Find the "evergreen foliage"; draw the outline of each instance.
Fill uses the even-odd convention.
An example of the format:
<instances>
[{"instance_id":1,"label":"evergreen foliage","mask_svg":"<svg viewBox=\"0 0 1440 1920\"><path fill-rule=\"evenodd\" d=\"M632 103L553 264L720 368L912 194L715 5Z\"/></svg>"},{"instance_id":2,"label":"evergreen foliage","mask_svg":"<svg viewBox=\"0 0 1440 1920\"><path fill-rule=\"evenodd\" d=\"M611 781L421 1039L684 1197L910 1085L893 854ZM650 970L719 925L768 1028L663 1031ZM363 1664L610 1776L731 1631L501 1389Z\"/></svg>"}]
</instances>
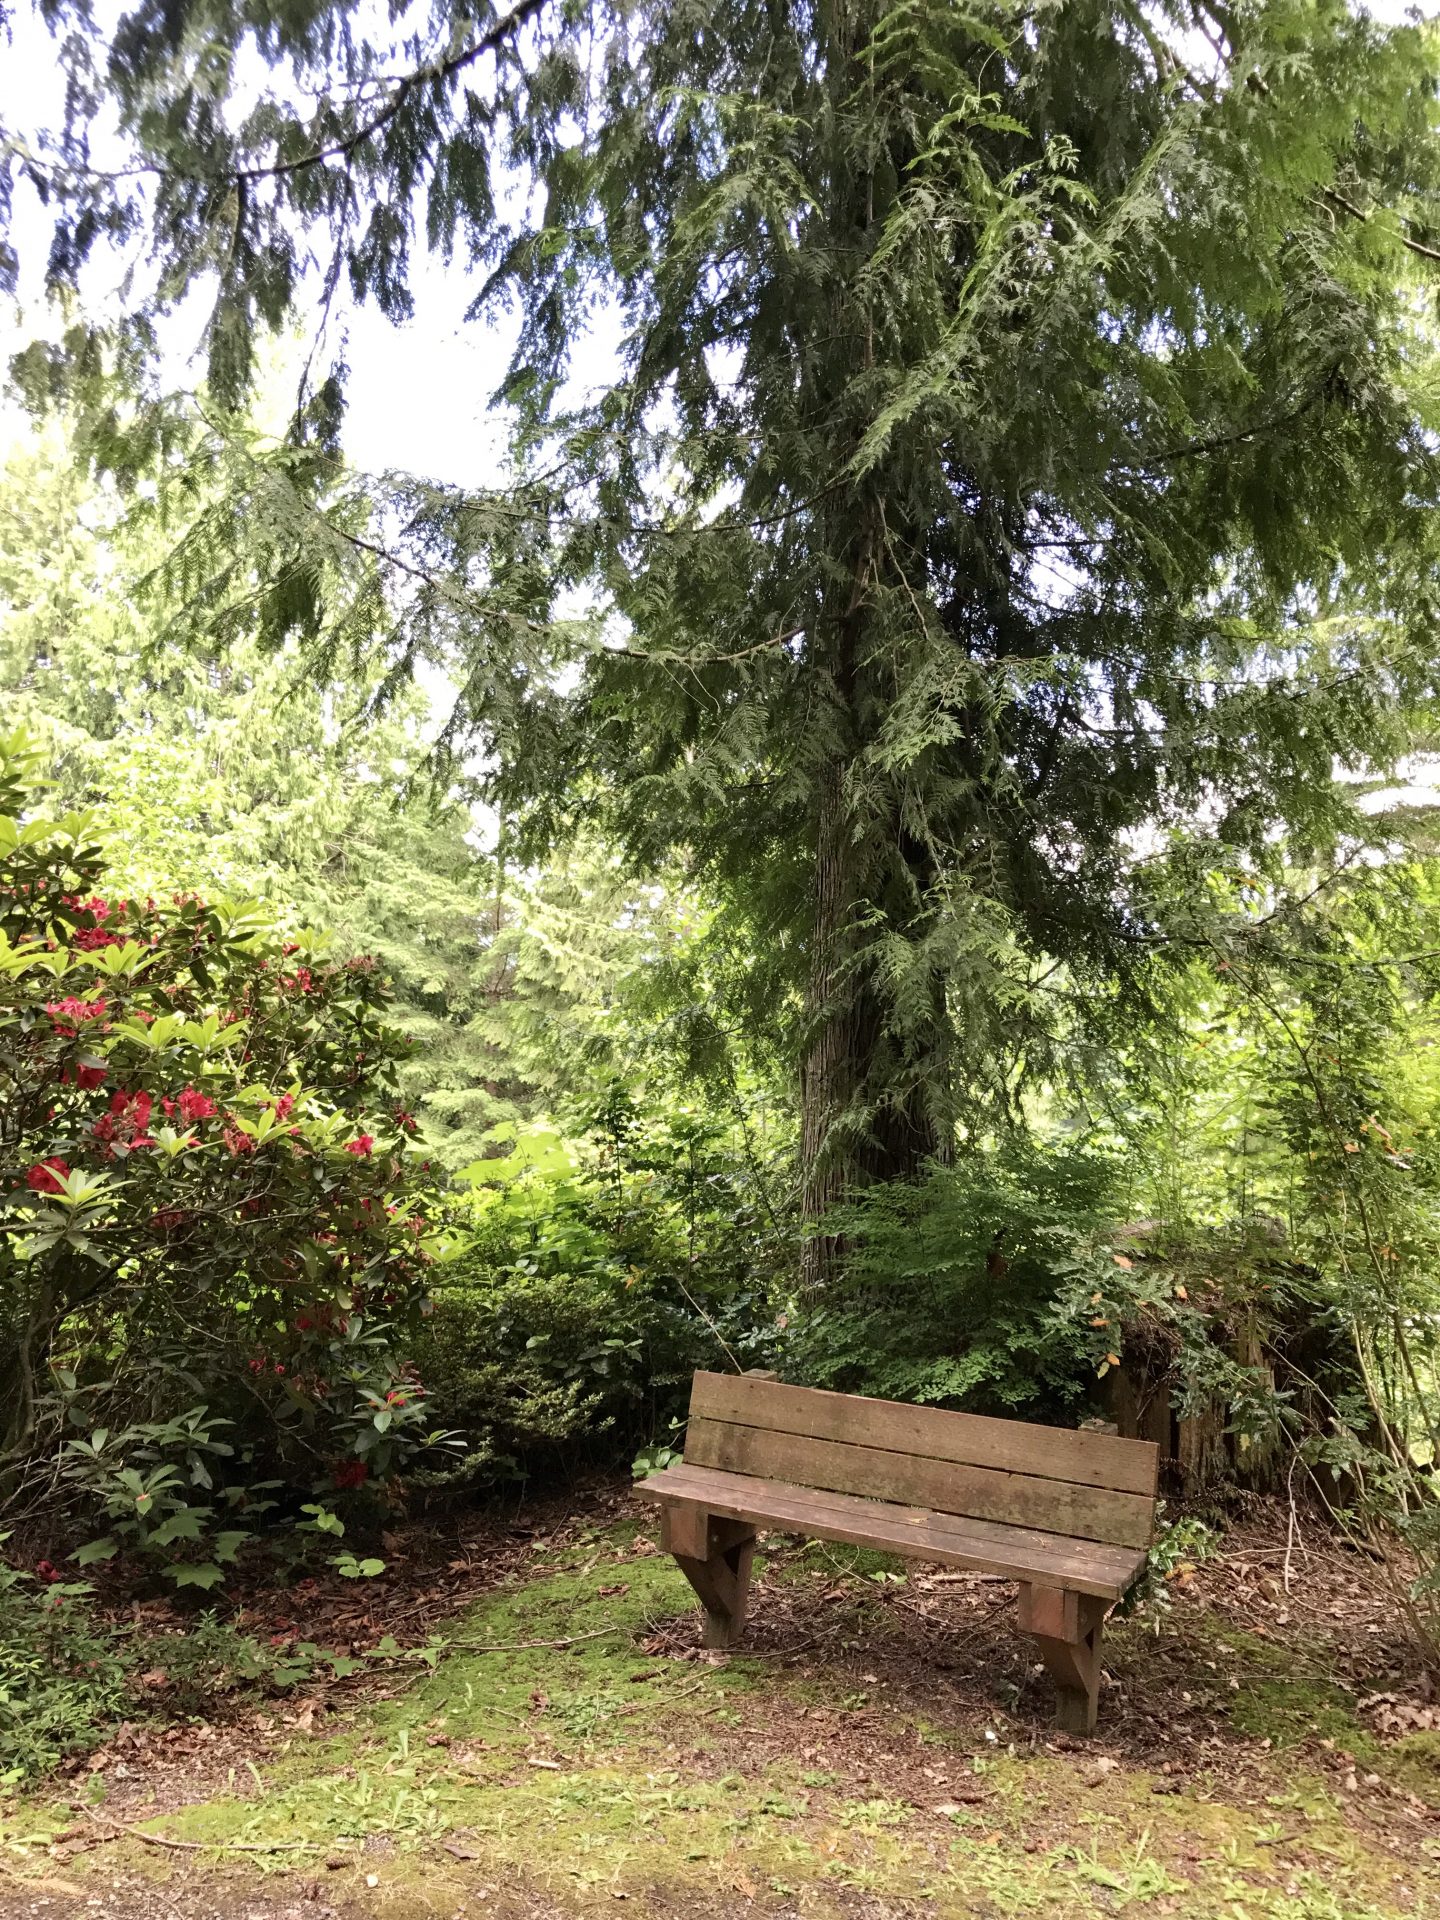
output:
<instances>
[{"instance_id":1,"label":"evergreen foliage","mask_svg":"<svg viewBox=\"0 0 1440 1920\"><path fill-rule=\"evenodd\" d=\"M106 44L80 0L45 0L71 82L64 128L4 133L0 200L40 190L55 224L49 279L73 303L92 256L144 255L125 315L83 315L13 370L35 410L65 404L83 460L112 477L147 569L144 614L132 621L72 514L8 541L7 677L64 743L77 788L134 810L133 861L252 868L383 956L414 1010L433 1134L452 1168L474 1158L481 1239L446 1303L454 1388L496 1459L657 1411L697 1332L674 1287L708 1271L705 1313L810 1378L913 1398L1077 1416L1119 1371L1150 1364L1257 1451L1282 1445L1359 1530L1398 1524L1435 1567L1434 875L1427 828L1358 805L1411 747L1433 744L1437 551L1437 31L1331 0L985 0L545 1L397 9L388 32L353 0L139 0ZM473 279L473 317L518 314L518 348L497 389L514 434L503 485L348 469L339 313L350 299L405 317L420 245ZM511 1178L484 1134L540 1099L611 1156ZM267 440L245 418L267 339L321 315L288 432ZM210 313L201 410L165 388L161 340L176 308ZM424 687L455 693L431 748L455 800L436 817L411 798ZM620 335L613 377L582 391L568 378L597 319ZM493 866L466 839L474 795L495 825ZM809 1230L801 1287L786 1261L797 1212ZM323 700L286 699L298 673L324 684ZM703 1162L712 1207L684 1185Z\"/></svg>"},{"instance_id":2,"label":"evergreen foliage","mask_svg":"<svg viewBox=\"0 0 1440 1920\"><path fill-rule=\"evenodd\" d=\"M475 312L518 305L521 343L501 391L517 417L515 489L492 497L387 480L384 552L357 543L353 488L330 459L339 386L325 387L250 493L286 488L294 512L258 517L271 630L318 633L333 664L354 602L369 625L384 600L395 672L440 651L461 679L459 723L485 740L492 800L531 840L597 816L644 860L683 856L747 926L770 1004L800 1008L787 1037L802 1078L809 1215L857 1177L905 1174L950 1145L956 1120L1055 1060L1038 977L1058 961L1082 994L1117 977L1142 1012L1157 938L1154 843L1171 832L1263 870L1283 833L1302 851L1333 845L1349 814L1331 767L1373 765L1402 746L1407 709L1431 690L1434 369L1423 305L1437 182L1434 36L1422 26L1383 27L1335 0L953 5L947 0L565 4L404 11L387 45L350 0L209 0L202 7L135 6L103 50L78 6L47 9L67 29L68 124L42 140L7 135L8 176L42 185L56 214L50 279L70 286L98 243L146 241L162 265L155 293L108 332L22 361L31 395L71 391L98 456L121 462L164 442L164 406L115 411L112 378L152 395L157 317L185 293L211 295L210 390L223 408L243 401L261 333L342 288L403 318L417 241L478 272ZM573 404L562 379L597 305L619 314L625 339L615 382ZM211 580L206 618L233 593L233 510L191 532L186 564ZM97 170L86 142L102 99L119 117L123 166ZM599 597L590 626L553 617L574 585Z\"/></svg>"},{"instance_id":3,"label":"evergreen foliage","mask_svg":"<svg viewBox=\"0 0 1440 1920\"><path fill-rule=\"evenodd\" d=\"M1094 1410L1096 1374L1068 1316L1055 1310L1076 1273L1088 1278L1122 1208L1123 1188L1118 1157L1083 1147L1007 1143L991 1153L971 1155L917 1183L896 1182L872 1188L830 1219L844 1233L848 1251L842 1276L798 1313L786 1341L786 1366L811 1384L911 1403L963 1406L974 1411L1071 1425Z\"/></svg>"},{"instance_id":4,"label":"evergreen foliage","mask_svg":"<svg viewBox=\"0 0 1440 1920\"><path fill-rule=\"evenodd\" d=\"M583 1117L601 1086L702 1080L732 1112L763 1102L760 1074L773 1077L777 1048L759 1018L724 1020L725 999L749 988L749 958L674 871L642 885L612 847L584 836L539 866L512 864L482 849L496 823L472 802L472 778L438 787L425 772L430 703L414 688L377 705L377 675L360 667L315 694L295 641L272 653L240 626L218 657L164 644L176 584L164 516L175 501L158 496L127 515L113 489L84 479L61 444L16 451L0 476L0 675L14 714L50 746L56 788L67 806L94 808L115 848L112 871L139 892L206 886L266 900L292 924L324 925L346 953L371 953L391 980L414 1051L402 1069L404 1089L438 1163L453 1171L484 1154L490 1130L558 1105Z\"/></svg>"}]
</instances>

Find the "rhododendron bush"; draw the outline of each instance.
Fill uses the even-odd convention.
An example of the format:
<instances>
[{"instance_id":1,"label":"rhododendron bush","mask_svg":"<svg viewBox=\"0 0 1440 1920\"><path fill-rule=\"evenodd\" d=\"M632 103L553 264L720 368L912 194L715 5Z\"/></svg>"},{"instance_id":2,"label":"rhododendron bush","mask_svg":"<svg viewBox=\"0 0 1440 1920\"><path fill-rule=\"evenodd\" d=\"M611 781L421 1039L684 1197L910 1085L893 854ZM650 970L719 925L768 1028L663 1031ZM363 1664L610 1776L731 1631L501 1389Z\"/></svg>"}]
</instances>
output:
<instances>
[{"instance_id":1,"label":"rhododendron bush","mask_svg":"<svg viewBox=\"0 0 1440 1920\"><path fill-rule=\"evenodd\" d=\"M322 1502L309 1510L328 1526L327 1500L383 1480L414 1448L435 1443L424 1389L403 1360L406 1329L425 1308L426 1273L438 1249L411 1183L424 1175L395 1086L407 1042L388 1020L386 987L367 958L332 959L321 936L283 937L258 908L192 897L117 898L85 817L36 818L35 756L21 739L0 740L0 1286L3 1461L12 1481L41 1452L131 1529L103 1546L156 1545L182 1561L198 1532L193 1509L236 1514L225 1539L242 1538L244 1519L296 1488Z\"/></svg>"}]
</instances>

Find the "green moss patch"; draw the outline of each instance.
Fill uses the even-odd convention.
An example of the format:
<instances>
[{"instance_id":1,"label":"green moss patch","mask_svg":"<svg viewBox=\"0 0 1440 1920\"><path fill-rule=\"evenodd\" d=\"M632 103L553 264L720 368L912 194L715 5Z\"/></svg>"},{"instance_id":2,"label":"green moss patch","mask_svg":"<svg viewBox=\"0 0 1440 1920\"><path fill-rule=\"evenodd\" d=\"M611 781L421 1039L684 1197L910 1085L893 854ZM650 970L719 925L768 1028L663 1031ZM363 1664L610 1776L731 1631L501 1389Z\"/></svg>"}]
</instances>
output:
<instances>
[{"instance_id":1,"label":"green moss patch","mask_svg":"<svg viewBox=\"0 0 1440 1920\"><path fill-rule=\"evenodd\" d=\"M1384 1757L1387 1775L1398 1785L1419 1797L1432 1807L1440 1807L1440 1731L1429 1730L1413 1733L1398 1740Z\"/></svg>"},{"instance_id":2,"label":"green moss patch","mask_svg":"<svg viewBox=\"0 0 1440 1920\"><path fill-rule=\"evenodd\" d=\"M1133 1911L1196 1920L1398 1920L1438 1897L1434 1863L1418 1849L1403 1859L1350 1826L1334 1796L1299 1777L1289 1753L1318 1731L1362 1757L1371 1751L1342 1690L1290 1669L1280 1649L1231 1631L1208 1633L1196 1651L1240 1728L1272 1748L1248 1750L1247 1805L1227 1791L1224 1763L1181 1784L1105 1759L1105 1743L1075 1751L1007 1746L1003 1735L972 1753L973 1734L861 1690L821 1656L789 1666L756 1656L674 1658L676 1620L695 1617L693 1594L669 1558L637 1549L629 1527L556 1553L541 1550L532 1573L496 1590L456 1628L448 1654L395 1697L366 1705L343 1733L304 1739L258 1767L259 1794L229 1794L156 1817L150 1830L217 1850L192 1856L228 1874L315 1873L358 1915L453 1915L457 1910L586 1912L625 1897L632 1912L702 1920L740 1907L841 1919L866 1901L976 1920L1015 1912L1055 1920ZM903 1633L871 1593L871 1580L894 1570L851 1556L825 1574L854 1580L845 1631ZM1418 1735L1392 1751L1391 1765L1432 1781L1440 1764L1440 1736ZM123 1845L137 1869L165 1874L174 1857ZM227 1845L305 1841L304 1853L224 1853ZM783 1580L810 1577L804 1554L786 1557Z\"/></svg>"}]
</instances>

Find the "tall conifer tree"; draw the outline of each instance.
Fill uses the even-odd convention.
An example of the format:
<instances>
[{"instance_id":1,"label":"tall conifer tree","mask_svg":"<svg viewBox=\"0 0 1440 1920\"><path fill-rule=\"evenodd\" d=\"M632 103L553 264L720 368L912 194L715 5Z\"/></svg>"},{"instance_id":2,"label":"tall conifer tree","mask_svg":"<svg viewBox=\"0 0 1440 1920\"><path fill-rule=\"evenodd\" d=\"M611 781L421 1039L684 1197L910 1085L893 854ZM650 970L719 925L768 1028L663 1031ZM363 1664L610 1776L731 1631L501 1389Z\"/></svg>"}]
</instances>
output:
<instances>
[{"instance_id":1,"label":"tall conifer tree","mask_svg":"<svg viewBox=\"0 0 1440 1920\"><path fill-rule=\"evenodd\" d=\"M341 642L347 572L389 568L397 668L439 645L460 673L463 721L490 745L496 799L534 837L598 811L643 860L683 850L754 926L765 994L793 1016L810 1214L857 1180L905 1175L950 1146L968 1094L1003 1099L1005 1045L1043 1049L1043 1028L1014 1014L1043 966L1073 983L1136 982L1167 934L1152 873L1170 834L1209 837L1200 862L1265 864L1282 834L1303 850L1331 844L1349 819L1331 770L1386 758L1433 679L1435 453L1436 39L1424 26L1381 27L1339 0L596 0L412 8L387 46L355 0L152 0L133 9L107 49L72 37L71 123L46 146L8 136L10 177L41 181L56 212L51 278L69 282L99 238L145 236L165 268L156 298L110 332L22 362L27 388L90 401L99 450L120 457L106 382L153 367L155 310L189 288L211 297L210 388L221 406L244 398L256 334L348 288L403 317L417 236L476 275L474 313L518 305L521 343L502 390L516 417L516 485L502 497L388 482L394 542L384 557L335 536L322 489L287 452L293 514L267 523L272 619ZM621 316L623 363L606 389L577 403L562 383L597 309ZM117 106L130 165L98 174L86 133L102 99ZM558 595L580 584L603 606L593 625L554 623ZM75 25L81 6L49 0L48 15Z\"/></svg>"}]
</instances>

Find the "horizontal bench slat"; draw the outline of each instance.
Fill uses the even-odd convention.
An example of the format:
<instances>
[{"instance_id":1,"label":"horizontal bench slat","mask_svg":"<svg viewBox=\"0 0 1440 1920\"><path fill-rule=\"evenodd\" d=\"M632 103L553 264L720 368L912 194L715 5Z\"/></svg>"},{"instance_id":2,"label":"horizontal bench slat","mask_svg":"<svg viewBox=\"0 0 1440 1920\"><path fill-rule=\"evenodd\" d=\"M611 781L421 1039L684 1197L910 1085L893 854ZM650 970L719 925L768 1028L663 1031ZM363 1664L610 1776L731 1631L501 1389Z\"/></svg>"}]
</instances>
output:
<instances>
[{"instance_id":1,"label":"horizontal bench slat","mask_svg":"<svg viewBox=\"0 0 1440 1920\"><path fill-rule=\"evenodd\" d=\"M923 1456L696 1417L692 1414L683 1451L686 1463L785 1483L791 1487L823 1489L951 1514L1032 1528L1047 1533L1135 1548L1149 1544L1153 1522L1153 1498Z\"/></svg>"},{"instance_id":2,"label":"horizontal bench slat","mask_svg":"<svg viewBox=\"0 0 1440 1920\"><path fill-rule=\"evenodd\" d=\"M829 1510L850 1518L858 1516L893 1531L899 1525L909 1533L920 1523L936 1538L952 1537L972 1550L983 1544L1008 1554L1024 1553L1033 1556L1059 1577L1071 1570L1080 1576L1100 1569L1106 1576L1129 1581L1146 1556L1136 1550L892 1503L696 1467L680 1463L665 1471L665 1495L703 1503L715 1489L750 1500L756 1508L772 1503L775 1496L794 1496L817 1515Z\"/></svg>"},{"instance_id":3,"label":"horizontal bench slat","mask_svg":"<svg viewBox=\"0 0 1440 1920\"><path fill-rule=\"evenodd\" d=\"M639 1483L637 1494L660 1503L677 1500L703 1505L717 1515L838 1542L879 1548L908 1556L1090 1594L1107 1601L1122 1598L1143 1564L1143 1553L1049 1535L1037 1546L1022 1531L851 1496L817 1492L762 1479L681 1465Z\"/></svg>"},{"instance_id":4,"label":"horizontal bench slat","mask_svg":"<svg viewBox=\"0 0 1440 1920\"><path fill-rule=\"evenodd\" d=\"M792 1386L752 1376L699 1371L693 1379L691 1414L807 1437L857 1443L888 1450L1155 1498L1159 1448L1149 1442Z\"/></svg>"}]
</instances>

